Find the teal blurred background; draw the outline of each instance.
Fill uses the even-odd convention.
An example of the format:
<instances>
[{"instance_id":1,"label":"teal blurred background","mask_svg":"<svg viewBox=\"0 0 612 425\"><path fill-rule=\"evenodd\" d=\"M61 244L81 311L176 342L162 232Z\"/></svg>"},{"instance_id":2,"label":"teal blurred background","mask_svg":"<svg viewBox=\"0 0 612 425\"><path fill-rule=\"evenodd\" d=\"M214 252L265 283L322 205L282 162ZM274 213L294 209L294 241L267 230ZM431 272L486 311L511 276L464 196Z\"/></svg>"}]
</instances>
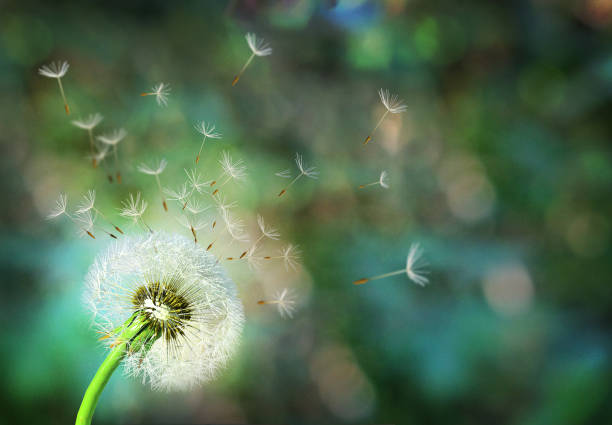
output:
<instances>
[{"instance_id":1,"label":"teal blurred background","mask_svg":"<svg viewBox=\"0 0 612 425\"><path fill-rule=\"evenodd\" d=\"M67 219L51 222L44 219L59 192L66 191L72 207L86 189L96 188L99 208L113 216L129 192L142 191L150 206L146 218L155 228L177 228L163 211L152 179L135 171L139 162L164 157L170 161L161 181L173 187L184 179L183 168L192 164L201 140L192 125L199 120L214 121L225 138L205 145L202 168L211 179L219 173L216 161L222 149L247 162L250 180L227 191L254 234L254 214L261 213L304 252L298 273L286 273L281 265L255 273L240 265L227 266L244 299L247 322L240 351L220 380L185 394L158 393L116 372L103 394L93 423L238 423L557 424L612 423L611 291L612 97L612 2L606 0L564 1L256 1L224 2L0 2L0 128L3 200L0 256L3 384L0 390L2 423L72 423L86 385L105 356L80 299L86 270L107 240L79 239ZM96 112L105 116L96 134L123 126L129 134L119 147L123 184L109 184L102 169L91 169L86 134L69 121ZM354 287L352 280L402 268L411 242L422 243L432 284L422 289L402 275ZM281 320L274 310L255 305L257 300L282 285L297 288L301 307L292 320ZM290 167L296 151L321 172L318 181L302 179L282 198L276 197L284 182L273 174ZM400 95L408 105L407 113L388 117L367 147L361 143L384 111L376 93L380 86ZM37 68L54 60L68 60L71 67L63 81L73 115L65 116L56 82L37 75ZM272 44L273 56L255 59L235 88L230 83L250 53L243 36L251 30ZM172 86L167 108L138 95L163 80ZM357 190L358 185L375 181L383 168L390 172L390 189Z\"/></svg>"}]
</instances>

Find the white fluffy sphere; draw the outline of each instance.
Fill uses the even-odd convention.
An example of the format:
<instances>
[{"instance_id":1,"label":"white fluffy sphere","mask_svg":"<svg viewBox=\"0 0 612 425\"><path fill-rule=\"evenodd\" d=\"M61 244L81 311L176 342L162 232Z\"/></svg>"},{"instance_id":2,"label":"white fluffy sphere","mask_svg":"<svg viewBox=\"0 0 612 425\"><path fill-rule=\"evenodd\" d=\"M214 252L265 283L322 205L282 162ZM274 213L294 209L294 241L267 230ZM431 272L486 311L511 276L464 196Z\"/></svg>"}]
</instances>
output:
<instances>
[{"instance_id":1,"label":"white fluffy sphere","mask_svg":"<svg viewBox=\"0 0 612 425\"><path fill-rule=\"evenodd\" d=\"M93 313L96 325L107 334L124 324L136 311L146 318L159 335L149 350L128 354L124 361L126 374L140 378L154 389L173 390L186 390L210 380L224 367L238 346L244 320L243 307L234 284L213 256L191 240L179 235L156 232L151 234L123 237L97 257L87 274L85 300Z\"/></svg>"}]
</instances>

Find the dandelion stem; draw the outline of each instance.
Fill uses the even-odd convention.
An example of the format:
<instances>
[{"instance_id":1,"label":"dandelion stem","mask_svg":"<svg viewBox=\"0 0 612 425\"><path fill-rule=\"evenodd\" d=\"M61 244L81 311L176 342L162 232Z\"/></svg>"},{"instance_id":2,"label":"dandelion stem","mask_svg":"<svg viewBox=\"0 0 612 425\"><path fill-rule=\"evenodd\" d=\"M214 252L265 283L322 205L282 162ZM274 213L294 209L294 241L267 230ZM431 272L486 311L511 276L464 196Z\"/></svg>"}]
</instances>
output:
<instances>
[{"instance_id":1,"label":"dandelion stem","mask_svg":"<svg viewBox=\"0 0 612 425\"><path fill-rule=\"evenodd\" d=\"M255 56L255 55L253 52L240 71L235 77L232 83L232 86L235 86L239 79Z\"/></svg>"},{"instance_id":2,"label":"dandelion stem","mask_svg":"<svg viewBox=\"0 0 612 425\"><path fill-rule=\"evenodd\" d=\"M368 144L371 139L373 135L381 124L389 112L388 109L382 116L370 134L366 139L363 144Z\"/></svg>"},{"instance_id":3,"label":"dandelion stem","mask_svg":"<svg viewBox=\"0 0 612 425\"><path fill-rule=\"evenodd\" d=\"M117 330L119 333L116 338L116 343L97 371L86 390L76 418L76 425L87 425L91 424L93 414L100 396L105 386L108 382L111 376L128 352L132 353L141 349L156 339L154 332L147 328L143 328L143 322L137 317L131 316L126 323Z\"/></svg>"},{"instance_id":4,"label":"dandelion stem","mask_svg":"<svg viewBox=\"0 0 612 425\"><path fill-rule=\"evenodd\" d=\"M379 184L378 180L377 182L374 182L362 185L359 186L359 189L362 189L366 187L372 186L378 184Z\"/></svg>"},{"instance_id":5,"label":"dandelion stem","mask_svg":"<svg viewBox=\"0 0 612 425\"><path fill-rule=\"evenodd\" d=\"M67 115L70 115L70 111L65 95L63 87L61 82L61 78L57 78L58 83L62 98L64 103L65 109Z\"/></svg>"}]
</instances>

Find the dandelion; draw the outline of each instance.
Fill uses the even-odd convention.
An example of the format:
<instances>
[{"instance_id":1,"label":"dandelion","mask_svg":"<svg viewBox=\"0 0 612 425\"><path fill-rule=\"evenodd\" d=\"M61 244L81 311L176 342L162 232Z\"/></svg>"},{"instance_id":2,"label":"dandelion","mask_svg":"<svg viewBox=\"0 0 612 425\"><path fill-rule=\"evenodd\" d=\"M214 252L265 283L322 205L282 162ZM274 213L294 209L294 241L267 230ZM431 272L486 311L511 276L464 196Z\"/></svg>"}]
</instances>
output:
<instances>
[{"instance_id":1,"label":"dandelion","mask_svg":"<svg viewBox=\"0 0 612 425\"><path fill-rule=\"evenodd\" d=\"M94 153L94 146L93 129L103 120L103 116L98 113L90 114L86 119L76 120L72 121L72 124L82 129L87 130L89 135L90 149L90 154L92 157L92 162L93 168L97 168L97 160Z\"/></svg>"},{"instance_id":2,"label":"dandelion","mask_svg":"<svg viewBox=\"0 0 612 425\"><path fill-rule=\"evenodd\" d=\"M70 116L70 110L66 98L62 84L61 79L67 72L69 68L69 65L67 61L61 62L53 62L48 65L45 65L38 69L38 73L43 76L50 78L54 78L57 80L62 98L64 103L66 114Z\"/></svg>"},{"instance_id":3,"label":"dandelion","mask_svg":"<svg viewBox=\"0 0 612 425\"><path fill-rule=\"evenodd\" d=\"M167 160L162 158L156 166L150 166L146 164L142 163L142 164L138 166L138 170L145 174L152 175L155 177L158 188L160 193L162 197L162 201L163 207L166 212L168 211L166 200L164 197L163 191L159 177L159 175L163 172L167 165Z\"/></svg>"},{"instance_id":4,"label":"dandelion","mask_svg":"<svg viewBox=\"0 0 612 425\"><path fill-rule=\"evenodd\" d=\"M152 232L151 228L144 221L142 217L148 206L147 202L142 199L139 191L135 198L130 192L128 200L122 201L123 208L120 211L120 215L130 219L136 224L140 222L146 229Z\"/></svg>"},{"instance_id":5,"label":"dandelion","mask_svg":"<svg viewBox=\"0 0 612 425\"><path fill-rule=\"evenodd\" d=\"M359 279L353 282L354 285L364 284L369 281L380 279L405 273L409 279L420 286L425 286L429 281L428 277L423 276L428 273L422 269L425 264L421 261L423 252L418 243L413 243L410 247L406 262L406 267L403 269L368 278Z\"/></svg>"},{"instance_id":6,"label":"dandelion","mask_svg":"<svg viewBox=\"0 0 612 425\"><path fill-rule=\"evenodd\" d=\"M359 190L369 186L376 185L380 185L382 188L387 189L389 188L388 181L388 172L383 170L380 175L379 180L374 182L362 185L359 186Z\"/></svg>"},{"instance_id":7,"label":"dandelion","mask_svg":"<svg viewBox=\"0 0 612 425\"><path fill-rule=\"evenodd\" d=\"M372 131L367 137L363 143L364 144L368 144L371 140L374 133L382 123L388 113L397 114L404 112L408 108L399 97L395 94L391 95L388 90L384 90L381 88L378 93L381 100L386 109L386 110Z\"/></svg>"},{"instance_id":8,"label":"dandelion","mask_svg":"<svg viewBox=\"0 0 612 425\"><path fill-rule=\"evenodd\" d=\"M121 174L119 169L118 160L118 154L117 147L118 143L122 141L128 133L122 128L121 128L111 133L103 135L97 137L97 139L105 145L112 146L113 151L114 161L117 181L120 185L121 181Z\"/></svg>"},{"instance_id":9,"label":"dandelion","mask_svg":"<svg viewBox=\"0 0 612 425\"><path fill-rule=\"evenodd\" d=\"M141 96L155 96L157 104L162 107L167 105L168 95L169 97L170 88L168 84L162 82L152 88L150 92L145 92L141 93Z\"/></svg>"},{"instance_id":10,"label":"dandelion","mask_svg":"<svg viewBox=\"0 0 612 425\"><path fill-rule=\"evenodd\" d=\"M253 33L247 33L245 37L250 48L252 53L238 74L233 78L232 87L236 85L241 76L255 56L267 56L272 54L272 48L263 39L259 38Z\"/></svg>"},{"instance_id":11,"label":"dandelion","mask_svg":"<svg viewBox=\"0 0 612 425\"><path fill-rule=\"evenodd\" d=\"M66 194L61 193L56 201L55 205L48 214L46 218L50 220L57 218L64 215L79 228L80 231L79 234L86 234L92 238L92 239L96 239L90 229L84 226L81 221L77 219L67 212L68 199Z\"/></svg>"},{"instance_id":12,"label":"dandelion","mask_svg":"<svg viewBox=\"0 0 612 425\"><path fill-rule=\"evenodd\" d=\"M296 300L294 295L290 291L289 289L285 288L276 293L273 299L269 300L262 300L258 301L258 305L276 305L278 311L281 317L287 317L292 318L295 307Z\"/></svg>"},{"instance_id":13,"label":"dandelion","mask_svg":"<svg viewBox=\"0 0 612 425\"><path fill-rule=\"evenodd\" d=\"M278 195L278 198L285 194L288 189L300 178L303 176L314 179L317 179L318 173L316 170L316 167L310 167L306 166L303 162L302 156L296 153L295 161L299 171L298 175L284 188L281 191ZM287 172L290 170L286 170L275 174L285 178L289 178L292 176Z\"/></svg>"},{"instance_id":14,"label":"dandelion","mask_svg":"<svg viewBox=\"0 0 612 425\"><path fill-rule=\"evenodd\" d=\"M115 243L98 256L90 268L86 278L85 303L92 311L95 323L109 347L109 355L96 373L85 393L77 418L77 424L90 424L99 396L112 373L122 362L127 375L149 384L153 390L189 390L213 379L226 367L238 347L244 321L243 307L235 285L213 256L184 237L179 235L157 232L153 234L125 238Z\"/></svg>"},{"instance_id":15,"label":"dandelion","mask_svg":"<svg viewBox=\"0 0 612 425\"><path fill-rule=\"evenodd\" d=\"M196 164L199 162L200 156L205 142L207 138L215 139L219 139L222 137L221 133L215 132L215 125L209 123L208 126L205 121L201 121L201 122L195 125L195 129L204 136L201 145L200 149L196 158Z\"/></svg>"}]
</instances>

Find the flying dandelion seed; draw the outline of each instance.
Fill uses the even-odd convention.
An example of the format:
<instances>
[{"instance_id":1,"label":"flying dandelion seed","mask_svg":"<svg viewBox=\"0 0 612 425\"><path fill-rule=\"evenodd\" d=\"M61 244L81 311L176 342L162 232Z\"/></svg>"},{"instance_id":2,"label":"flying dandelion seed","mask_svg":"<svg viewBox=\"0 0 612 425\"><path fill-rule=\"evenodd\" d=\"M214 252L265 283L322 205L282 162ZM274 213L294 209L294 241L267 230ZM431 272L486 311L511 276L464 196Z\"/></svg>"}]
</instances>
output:
<instances>
[{"instance_id":1,"label":"flying dandelion seed","mask_svg":"<svg viewBox=\"0 0 612 425\"><path fill-rule=\"evenodd\" d=\"M159 192L162 198L162 204L165 211L167 212L168 210L167 204L161 184L160 180L159 175L163 172L167 165L167 160L162 158L156 166L150 166L143 163L137 167L139 171L145 174L152 175L155 177Z\"/></svg>"},{"instance_id":2,"label":"flying dandelion seed","mask_svg":"<svg viewBox=\"0 0 612 425\"><path fill-rule=\"evenodd\" d=\"M240 255L239 259L243 259L247 255L250 250L254 251L257 247L260 242L265 238L276 240L280 239L280 234L274 227L266 225L263 217L258 214L257 217L257 221L261 234L253 243L251 247Z\"/></svg>"},{"instance_id":3,"label":"flying dandelion seed","mask_svg":"<svg viewBox=\"0 0 612 425\"><path fill-rule=\"evenodd\" d=\"M406 267L403 269L383 274L368 278L359 279L353 282L354 285L364 284L370 281L401 274L406 274L408 278L416 284L424 287L430 280L425 275L428 271L423 270L424 264L422 257L423 252L418 243L413 243L410 247L406 262Z\"/></svg>"},{"instance_id":4,"label":"flying dandelion seed","mask_svg":"<svg viewBox=\"0 0 612 425\"><path fill-rule=\"evenodd\" d=\"M97 140L104 144L112 148L113 152L115 169L117 182L121 185L121 175L119 167L117 145L127 136L127 132L122 128L111 133L103 135L97 137Z\"/></svg>"},{"instance_id":5,"label":"flying dandelion seed","mask_svg":"<svg viewBox=\"0 0 612 425\"><path fill-rule=\"evenodd\" d=\"M279 291L275 294L274 298L270 300L262 300L258 301L258 305L276 305L278 311L281 317L286 318L284 317L292 318L295 310L296 297L294 296L288 288L284 288L283 290Z\"/></svg>"},{"instance_id":6,"label":"flying dandelion seed","mask_svg":"<svg viewBox=\"0 0 612 425\"><path fill-rule=\"evenodd\" d=\"M252 53L238 74L234 78L232 82L232 86L235 86L240 78L255 56L261 56L259 57L267 56L272 54L272 48L263 39L259 38L253 33L247 33L245 37L247 41L249 47Z\"/></svg>"},{"instance_id":7,"label":"flying dandelion seed","mask_svg":"<svg viewBox=\"0 0 612 425\"><path fill-rule=\"evenodd\" d=\"M399 97L395 94L391 95L388 90L384 90L381 88L378 93L381 100L386 109L386 110L370 134L366 138L363 144L368 144L371 140L375 132L382 123L388 113L397 114L401 113L406 111L407 107Z\"/></svg>"},{"instance_id":8,"label":"flying dandelion seed","mask_svg":"<svg viewBox=\"0 0 612 425\"><path fill-rule=\"evenodd\" d=\"M94 235L91 231L93 227L93 218L91 223L87 223L84 225L83 221L74 217L68 213L67 209L68 203L68 199L66 194L61 193L56 201L55 205L48 214L46 218L49 220L57 218L63 215L67 217L72 223L76 225L79 231L79 236L85 235L89 235L92 239L96 239ZM86 226L89 224L92 226Z\"/></svg>"},{"instance_id":9,"label":"flying dandelion seed","mask_svg":"<svg viewBox=\"0 0 612 425\"><path fill-rule=\"evenodd\" d=\"M380 185L382 188L387 189L389 188L388 181L388 172L383 170L380 175L379 180L374 182L362 185L359 186L359 189L363 189L363 188L375 185Z\"/></svg>"},{"instance_id":10,"label":"flying dandelion seed","mask_svg":"<svg viewBox=\"0 0 612 425\"><path fill-rule=\"evenodd\" d=\"M64 103L65 111L67 115L70 115L70 110L66 98L62 84L61 79L64 75L65 76L69 68L69 64L66 60L62 62L53 62L48 65L45 65L38 69L38 73L43 76L50 78L54 78L57 80L62 98Z\"/></svg>"},{"instance_id":11,"label":"flying dandelion seed","mask_svg":"<svg viewBox=\"0 0 612 425\"><path fill-rule=\"evenodd\" d=\"M145 222L142 217L148 206L147 202L142 199L139 191L135 197L130 193L128 199L122 202L123 207L120 211L120 215L124 217L132 220L134 224L141 224L143 228L144 228L150 232L152 232L152 230Z\"/></svg>"},{"instance_id":12,"label":"flying dandelion seed","mask_svg":"<svg viewBox=\"0 0 612 425\"><path fill-rule=\"evenodd\" d=\"M314 179L317 179L319 173L316 171L316 167L309 167L303 163L302 156L297 153L296 152L295 161L299 171L298 175L284 188L281 191L278 195L278 197L283 196L292 185L299 179L303 176ZM275 174L278 176L285 178L291 178L291 175L289 174L289 170L285 170Z\"/></svg>"},{"instance_id":13,"label":"flying dandelion seed","mask_svg":"<svg viewBox=\"0 0 612 425\"><path fill-rule=\"evenodd\" d=\"M171 391L192 389L215 378L226 366L238 348L244 321L243 307L235 285L229 278L224 269L215 262L215 258L183 236L158 232L152 234L125 238L117 242L96 258L86 277L85 299L94 316L94 321L110 350L109 355L92 380L85 394L77 416L77 424L89 424L99 396L113 371L123 362L126 374L149 384L155 390Z\"/></svg>"},{"instance_id":14,"label":"flying dandelion seed","mask_svg":"<svg viewBox=\"0 0 612 425\"><path fill-rule=\"evenodd\" d=\"M83 197L82 201L77 207L76 214L84 214L89 211L93 211L97 215L101 216L104 221L105 221L121 234L124 232L115 224L109 220L103 212L98 209L95 205L96 194L95 190L89 190ZM102 231L106 233L113 238L117 239L116 235L113 234L101 228Z\"/></svg>"},{"instance_id":15,"label":"flying dandelion seed","mask_svg":"<svg viewBox=\"0 0 612 425\"><path fill-rule=\"evenodd\" d=\"M223 186L231 180L244 180L246 177L246 166L242 160L238 160L234 162L229 154L225 151L222 152L222 157L219 161L222 168L222 173L217 180L212 181L210 185L212 187L220 181L225 177L225 178L221 184L217 185L217 187L212 193L212 195L217 195L219 188Z\"/></svg>"},{"instance_id":16,"label":"flying dandelion seed","mask_svg":"<svg viewBox=\"0 0 612 425\"><path fill-rule=\"evenodd\" d=\"M221 133L215 132L215 125L211 124L206 124L206 121L202 121L194 126L197 131L204 136L201 145L200 149L197 155L195 163L198 164L203 147L207 138L214 139L219 139L222 137Z\"/></svg>"},{"instance_id":17,"label":"flying dandelion seed","mask_svg":"<svg viewBox=\"0 0 612 425\"><path fill-rule=\"evenodd\" d=\"M103 120L103 116L98 113L89 115L86 119L76 120L72 121L72 124L80 128L88 131L90 146L90 154L92 158L92 162L93 168L97 168L97 159L95 153L94 146L93 129Z\"/></svg>"},{"instance_id":18,"label":"flying dandelion seed","mask_svg":"<svg viewBox=\"0 0 612 425\"><path fill-rule=\"evenodd\" d=\"M167 106L168 99L170 92L170 88L168 84L162 82L152 88L150 92L145 92L141 93L141 96L155 96L157 104L162 107Z\"/></svg>"}]
</instances>

